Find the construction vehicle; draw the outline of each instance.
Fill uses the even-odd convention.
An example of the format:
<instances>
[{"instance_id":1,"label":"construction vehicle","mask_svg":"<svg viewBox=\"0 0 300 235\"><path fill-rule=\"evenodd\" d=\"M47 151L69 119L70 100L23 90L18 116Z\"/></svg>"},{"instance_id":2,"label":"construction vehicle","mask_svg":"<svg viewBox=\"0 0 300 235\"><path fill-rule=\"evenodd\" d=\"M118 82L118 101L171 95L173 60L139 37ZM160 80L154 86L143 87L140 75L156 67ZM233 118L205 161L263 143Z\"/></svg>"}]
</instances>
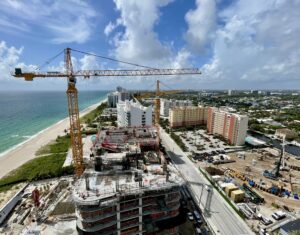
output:
<instances>
[{"instance_id":1,"label":"construction vehicle","mask_svg":"<svg viewBox=\"0 0 300 235\"><path fill-rule=\"evenodd\" d=\"M34 78L68 78L68 84L67 94L68 102L68 106L70 125L70 131L72 151L73 161L75 168L76 175L80 177L84 171L83 154L83 149L80 124L78 102L78 92L76 88L76 77L82 77L86 79L92 77L128 76L147 76L170 75L202 74L198 69L191 68L185 69L157 69L118 60L98 55L77 50L69 48L67 48L51 59L52 60L60 55L64 52L65 72L41 72L37 71L33 72L25 72L23 73L21 68L16 68L13 76L17 78L23 78L27 81L33 81ZM93 56L117 62L140 67L144 69L136 70L80 70L74 72L71 57L71 51L75 51L86 55ZM50 60L46 63L49 64Z\"/></svg>"},{"instance_id":2,"label":"construction vehicle","mask_svg":"<svg viewBox=\"0 0 300 235\"><path fill-rule=\"evenodd\" d=\"M241 189L245 191L246 197L247 198L252 202L256 204L264 203L264 198L259 195L253 190L251 190L253 189L246 184L244 182L241 188Z\"/></svg>"}]
</instances>

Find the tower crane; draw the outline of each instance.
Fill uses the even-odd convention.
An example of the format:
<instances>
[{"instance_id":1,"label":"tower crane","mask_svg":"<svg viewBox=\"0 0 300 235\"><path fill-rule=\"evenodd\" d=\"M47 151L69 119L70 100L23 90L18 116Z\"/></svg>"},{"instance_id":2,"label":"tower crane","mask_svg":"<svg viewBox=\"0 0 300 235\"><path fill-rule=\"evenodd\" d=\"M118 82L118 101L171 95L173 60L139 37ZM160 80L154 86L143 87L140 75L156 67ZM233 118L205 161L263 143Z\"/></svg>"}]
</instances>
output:
<instances>
[{"instance_id":1,"label":"tower crane","mask_svg":"<svg viewBox=\"0 0 300 235\"><path fill-rule=\"evenodd\" d=\"M161 96L166 95L174 94L182 92L182 90L171 90L161 91L160 88L160 83L161 83L158 79L156 82L156 91L154 92L143 92L135 96L136 99L152 97L155 96L154 105L154 122L156 126L159 126L160 122L160 100Z\"/></svg>"},{"instance_id":2,"label":"tower crane","mask_svg":"<svg viewBox=\"0 0 300 235\"><path fill-rule=\"evenodd\" d=\"M170 69L156 69L148 67L121 61L89 53L84 52L69 48L65 48L64 51L65 72L25 72L23 73L21 68L15 68L15 74L12 75L17 78L23 78L27 81L33 81L34 78L67 78L68 82L68 87L66 93L67 93L70 128L71 143L73 159L73 163L75 167L75 172L78 177L80 177L84 171L83 154L83 150L79 116L78 101L78 92L76 88L76 77L81 77L85 78L96 77L124 76L146 76L169 75L177 75L198 74L202 73L196 68ZM71 51L81 52L86 54L123 63L137 66L144 67L144 69L136 70L83 70L73 71L73 68L71 58Z\"/></svg>"},{"instance_id":3,"label":"tower crane","mask_svg":"<svg viewBox=\"0 0 300 235\"><path fill-rule=\"evenodd\" d=\"M138 98L144 98L148 97L155 96L154 105L154 124L157 130L157 137L159 143L160 135L160 129L159 131L160 125L160 97L164 95L174 94L182 92L182 90L173 90L161 91L160 88L160 83L161 83L158 79L156 82L156 91L154 92L143 93L138 96Z\"/></svg>"}]
</instances>

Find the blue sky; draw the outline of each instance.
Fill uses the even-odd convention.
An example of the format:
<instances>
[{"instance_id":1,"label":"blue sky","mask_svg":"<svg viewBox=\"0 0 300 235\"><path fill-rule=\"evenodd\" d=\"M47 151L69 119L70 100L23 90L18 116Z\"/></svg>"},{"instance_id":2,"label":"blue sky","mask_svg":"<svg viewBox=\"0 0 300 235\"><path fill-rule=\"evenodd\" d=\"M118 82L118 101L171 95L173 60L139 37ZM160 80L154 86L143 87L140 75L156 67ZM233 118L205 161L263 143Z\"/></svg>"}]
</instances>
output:
<instances>
[{"instance_id":1,"label":"blue sky","mask_svg":"<svg viewBox=\"0 0 300 235\"><path fill-rule=\"evenodd\" d=\"M298 89L300 69L300 49L298 42L300 35L300 0L294 0L144 0L103 0L99 1L85 0L1 0L0 5L0 90L64 90L67 82L59 79L40 79L30 83L11 78L10 73L17 66L27 70L32 70L67 47L144 65L163 68L199 67L203 74L199 76L158 77L171 87L176 88L209 89ZM89 80L79 80L78 85L79 89L113 89L118 85L131 89L150 89L155 78L151 77L121 78L97 78ZM73 62L76 69L113 69L124 68L123 64L118 64L74 53ZM42 69L49 71L63 69L63 55Z\"/></svg>"}]
</instances>

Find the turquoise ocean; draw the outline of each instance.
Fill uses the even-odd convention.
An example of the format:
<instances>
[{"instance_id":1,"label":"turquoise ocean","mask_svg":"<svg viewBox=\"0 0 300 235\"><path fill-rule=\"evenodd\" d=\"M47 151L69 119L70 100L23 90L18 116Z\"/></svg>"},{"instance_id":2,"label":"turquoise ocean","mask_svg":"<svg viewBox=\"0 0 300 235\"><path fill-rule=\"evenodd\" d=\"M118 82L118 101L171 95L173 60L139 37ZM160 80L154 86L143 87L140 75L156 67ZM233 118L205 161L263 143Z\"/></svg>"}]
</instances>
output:
<instances>
[{"instance_id":1,"label":"turquoise ocean","mask_svg":"<svg viewBox=\"0 0 300 235\"><path fill-rule=\"evenodd\" d=\"M42 91L44 92L36 91L0 91L0 155L16 146L17 145L27 140L34 135L68 116L67 105L67 100L66 93L62 91ZM106 91L79 91L79 105L80 111L105 99L108 92Z\"/></svg>"}]
</instances>

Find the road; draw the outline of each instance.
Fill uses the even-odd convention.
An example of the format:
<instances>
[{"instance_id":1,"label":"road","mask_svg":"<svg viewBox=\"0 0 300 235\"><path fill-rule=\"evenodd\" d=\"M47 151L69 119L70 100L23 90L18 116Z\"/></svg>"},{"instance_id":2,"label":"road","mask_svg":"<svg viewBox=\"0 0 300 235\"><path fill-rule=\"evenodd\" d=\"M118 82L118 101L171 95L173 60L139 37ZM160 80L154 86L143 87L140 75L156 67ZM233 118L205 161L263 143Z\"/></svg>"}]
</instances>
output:
<instances>
[{"instance_id":1,"label":"road","mask_svg":"<svg viewBox=\"0 0 300 235\"><path fill-rule=\"evenodd\" d=\"M207 201L208 192L204 185L210 186L210 183L200 172L186 155L166 132L161 128L161 136L162 142L166 149L173 162L184 178L187 182L198 203L199 203L201 199L200 207L203 212ZM233 235L239 235L254 234L244 221L242 220L215 189L212 189L211 194L211 199L210 208L205 213L205 217L207 221L216 234Z\"/></svg>"}]
</instances>

